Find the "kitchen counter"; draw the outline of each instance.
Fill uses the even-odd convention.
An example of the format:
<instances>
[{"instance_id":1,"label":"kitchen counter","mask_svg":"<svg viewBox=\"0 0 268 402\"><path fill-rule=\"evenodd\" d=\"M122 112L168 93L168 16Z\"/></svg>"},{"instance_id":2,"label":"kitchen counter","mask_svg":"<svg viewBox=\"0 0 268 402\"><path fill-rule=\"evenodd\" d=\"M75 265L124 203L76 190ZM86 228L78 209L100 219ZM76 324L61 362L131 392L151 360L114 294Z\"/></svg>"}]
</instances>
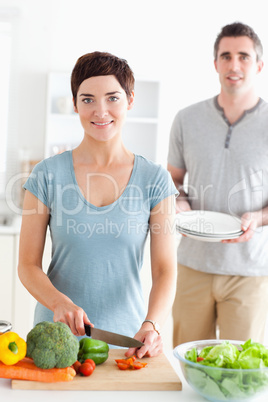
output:
<instances>
[{"instance_id":1,"label":"kitchen counter","mask_svg":"<svg viewBox=\"0 0 268 402\"><path fill-rule=\"evenodd\" d=\"M11 389L11 380L5 379L0 379L0 386L1 400L11 402L23 401L34 402L38 399L38 402L47 402L48 398L53 402L55 400L67 402L72 402L75 400L94 400L94 402L107 402L107 397L110 402L125 402L126 400L129 402L146 402L150 401L157 402L162 402L165 400L169 402L204 402L204 399L195 393L187 384L184 379L180 369L179 364L176 360L171 351L168 351L166 355L182 382L182 391L57 391L17 390Z\"/></svg>"},{"instance_id":2,"label":"kitchen counter","mask_svg":"<svg viewBox=\"0 0 268 402\"><path fill-rule=\"evenodd\" d=\"M75 400L94 400L94 402L116 402L146 402L150 401L157 402L161 402L165 401L170 402L205 402L205 399L200 396L192 390L185 380L181 371L179 363L175 358L172 351L169 351L165 353L173 367L179 376L182 383L182 391L64 391L18 390L11 389L11 380L0 378L0 388L1 400L11 402L23 401L32 402L47 402L48 398L53 402L56 401L72 402ZM267 396L257 400L259 402L267 402Z\"/></svg>"}]
</instances>

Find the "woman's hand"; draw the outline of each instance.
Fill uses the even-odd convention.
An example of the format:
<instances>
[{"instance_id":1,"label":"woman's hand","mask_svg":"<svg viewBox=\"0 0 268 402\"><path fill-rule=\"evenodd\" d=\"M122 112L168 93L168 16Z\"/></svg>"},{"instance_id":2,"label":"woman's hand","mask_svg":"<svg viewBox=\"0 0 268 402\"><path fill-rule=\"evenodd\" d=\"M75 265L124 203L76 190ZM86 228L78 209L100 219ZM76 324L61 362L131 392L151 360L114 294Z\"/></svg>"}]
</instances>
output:
<instances>
[{"instance_id":1,"label":"woman's hand","mask_svg":"<svg viewBox=\"0 0 268 402\"><path fill-rule=\"evenodd\" d=\"M140 329L134 338L144 343L144 344L145 345L140 348L130 348L125 354L126 357L131 357L129 356L135 355L139 358L142 358L143 356L150 357L154 357L158 355L163 352L163 344L161 335L158 335L156 331L154 330L150 330Z\"/></svg>"},{"instance_id":2,"label":"woman's hand","mask_svg":"<svg viewBox=\"0 0 268 402\"><path fill-rule=\"evenodd\" d=\"M63 301L57 304L54 309L54 313L53 322L63 322L69 326L73 334L77 336L81 336L85 335L85 331L84 324L88 324L94 326L93 325L88 318L84 310L80 307L76 305L66 296Z\"/></svg>"}]
</instances>

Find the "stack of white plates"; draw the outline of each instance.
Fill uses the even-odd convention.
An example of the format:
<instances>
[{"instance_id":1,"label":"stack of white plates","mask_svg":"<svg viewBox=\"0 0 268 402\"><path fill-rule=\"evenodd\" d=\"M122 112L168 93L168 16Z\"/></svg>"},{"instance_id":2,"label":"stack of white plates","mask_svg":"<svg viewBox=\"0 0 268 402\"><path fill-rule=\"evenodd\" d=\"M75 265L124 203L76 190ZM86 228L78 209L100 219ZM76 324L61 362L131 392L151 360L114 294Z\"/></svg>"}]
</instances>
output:
<instances>
[{"instance_id":1,"label":"stack of white plates","mask_svg":"<svg viewBox=\"0 0 268 402\"><path fill-rule=\"evenodd\" d=\"M215 242L219 242L223 240L234 239L239 237L243 232L241 229L241 221L239 218L223 213L211 211L192 210L190 211L184 212L177 214L176 221L176 226L177 232L186 236L197 240Z\"/></svg>"}]
</instances>

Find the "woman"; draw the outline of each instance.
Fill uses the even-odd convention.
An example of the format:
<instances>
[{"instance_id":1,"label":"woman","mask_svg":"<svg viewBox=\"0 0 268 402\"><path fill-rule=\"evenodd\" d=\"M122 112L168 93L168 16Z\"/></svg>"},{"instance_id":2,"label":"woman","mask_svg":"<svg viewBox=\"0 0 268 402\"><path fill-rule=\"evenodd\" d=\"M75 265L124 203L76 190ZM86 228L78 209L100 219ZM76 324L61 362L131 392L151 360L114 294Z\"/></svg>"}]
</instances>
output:
<instances>
[{"instance_id":1,"label":"woman","mask_svg":"<svg viewBox=\"0 0 268 402\"><path fill-rule=\"evenodd\" d=\"M154 356L162 352L162 342L156 323L162 326L174 300L176 277L176 256L173 226L175 197L176 190L169 174L165 169L126 149L121 138L122 127L128 110L134 106L134 76L126 61L107 53L93 52L79 58L72 72L71 81L74 109L79 115L84 131L84 137L80 145L72 151L68 151L44 160L37 165L25 185L24 209L21 229L18 273L23 284L38 301L35 313L35 323L42 321L60 321L67 324L75 335L81 336L85 334L84 323L92 324L99 328L131 336L143 342L144 346L138 350L130 349L126 352L127 357L136 351L139 356ZM145 310L139 273L143 262L143 253L148 231L150 231L152 284L147 314ZM52 240L52 257L47 276L42 270L42 257L48 225Z\"/></svg>"}]
</instances>

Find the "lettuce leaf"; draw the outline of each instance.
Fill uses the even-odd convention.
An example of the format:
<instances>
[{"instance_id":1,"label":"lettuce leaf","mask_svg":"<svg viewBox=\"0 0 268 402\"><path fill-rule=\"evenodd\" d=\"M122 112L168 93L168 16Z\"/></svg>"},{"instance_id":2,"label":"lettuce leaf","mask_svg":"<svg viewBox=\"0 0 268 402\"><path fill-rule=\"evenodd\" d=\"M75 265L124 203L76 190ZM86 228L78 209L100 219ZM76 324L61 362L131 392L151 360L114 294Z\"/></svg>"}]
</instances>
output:
<instances>
[{"instance_id":1,"label":"lettuce leaf","mask_svg":"<svg viewBox=\"0 0 268 402\"><path fill-rule=\"evenodd\" d=\"M193 362L197 362L197 357L198 355L197 350L198 349L195 348L191 349L192 350L186 352L185 355L185 359L186 359Z\"/></svg>"},{"instance_id":2,"label":"lettuce leaf","mask_svg":"<svg viewBox=\"0 0 268 402\"><path fill-rule=\"evenodd\" d=\"M205 360L206 360L212 363L217 367L226 367L226 364L234 363L237 359L239 354L238 349L228 341L226 341L221 344L215 346L211 348L211 349L205 358Z\"/></svg>"}]
</instances>

